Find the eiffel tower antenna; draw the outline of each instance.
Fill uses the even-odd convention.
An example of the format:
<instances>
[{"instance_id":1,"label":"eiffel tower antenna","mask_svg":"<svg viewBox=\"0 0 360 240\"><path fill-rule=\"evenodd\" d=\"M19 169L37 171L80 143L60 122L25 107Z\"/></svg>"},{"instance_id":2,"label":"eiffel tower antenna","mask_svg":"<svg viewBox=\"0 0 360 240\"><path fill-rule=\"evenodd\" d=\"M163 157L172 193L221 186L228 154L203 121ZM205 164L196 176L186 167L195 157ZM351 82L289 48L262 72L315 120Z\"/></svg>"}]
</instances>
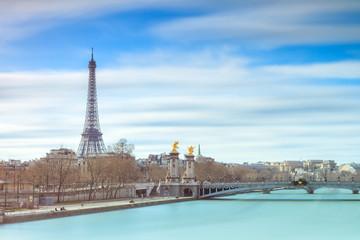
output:
<instances>
[{"instance_id":1,"label":"eiffel tower antenna","mask_svg":"<svg viewBox=\"0 0 360 240\"><path fill-rule=\"evenodd\" d=\"M93 59L93 47L92 52L91 59L88 66L89 70L88 92L87 99L87 104L85 120L83 132L81 135L82 137L78 149L77 154L79 158L83 158L89 156L99 155L106 154L106 150L105 145L102 138L102 134L100 128L98 112L97 96L96 89L96 80L95 73L96 63Z\"/></svg>"}]
</instances>

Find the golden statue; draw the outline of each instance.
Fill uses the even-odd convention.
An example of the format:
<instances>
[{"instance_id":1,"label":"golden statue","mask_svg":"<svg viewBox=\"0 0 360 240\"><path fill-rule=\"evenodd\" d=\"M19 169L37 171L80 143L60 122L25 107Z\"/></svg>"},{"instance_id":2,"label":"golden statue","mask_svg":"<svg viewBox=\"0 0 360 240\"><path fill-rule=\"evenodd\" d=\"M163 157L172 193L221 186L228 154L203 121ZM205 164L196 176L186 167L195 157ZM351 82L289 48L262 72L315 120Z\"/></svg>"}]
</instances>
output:
<instances>
[{"instance_id":1,"label":"golden statue","mask_svg":"<svg viewBox=\"0 0 360 240\"><path fill-rule=\"evenodd\" d=\"M173 145L173 148L171 152L177 152L178 147L179 149L178 144L180 142L176 141L175 141Z\"/></svg>"},{"instance_id":2,"label":"golden statue","mask_svg":"<svg viewBox=\"0 0 360 240\"><path fill-rule=\"evenodd\" d=\"M195 147L191 146L189 147L188 148L188 152L189 150L188 155L193 155L193 154Z\"/></svg>"}]
</instances>

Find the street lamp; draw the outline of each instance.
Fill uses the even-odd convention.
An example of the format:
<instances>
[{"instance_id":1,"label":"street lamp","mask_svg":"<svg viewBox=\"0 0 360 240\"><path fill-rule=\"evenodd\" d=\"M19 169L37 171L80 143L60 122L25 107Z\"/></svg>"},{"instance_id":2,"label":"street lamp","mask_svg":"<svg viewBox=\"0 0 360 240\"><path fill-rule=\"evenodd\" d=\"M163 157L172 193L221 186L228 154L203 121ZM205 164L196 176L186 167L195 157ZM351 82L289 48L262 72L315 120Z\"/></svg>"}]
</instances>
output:
<instances>
[{"instance_id":1,"label":"street lamp","mask_svg":"<svg viewBox=\"0 0 360 240\"><path fill-rule=\"evenodd\" d=\"M4 208L4 212L5 212L7 205L7 193L8 183L7 179L8 171L6 171L6 175L5 180L6 181L5 188L5 197L4 195L5 199Z\"/></svg>"},{"instance_id":2,"label":"street lamp","mask_svg":"<svg viewBox=\"0 0 360 240\"><path fill-rule=\"evenodd\" d=\"M15 172L16 174L15 170L15 166L16 168L15 161L13 167L14 171L13 169L14 181L13 186L14 190L14 194L16 190L16 177Z\"/></svg>"},{"instance_id":3,"label":"street lamp","mask_svg":"<svg viewBox=\"0 0 360 240\"><path fill-rule=\"evenodd\" d=\"M80 183L80 176L78 176L78 180L76 185L77 199L78 201L79 199L79 186L81 186Z\"/></svg>"},{"instance_id":4,"label":"street lamp","mask_svg":"<svg viewBox=\"0 0 360 240\"><path fill-rule=\"evenodd\" d=\"M19 204L19 199L20 189L19 189L21 184L20 183L20 175L17 176L18 180L17 193L17 204Z\"/></svg>"},{"instance_id":5,"label":"street lamp","mask_svg":"<svg viewBox=\"0 0 360 240\"><path fill-rule=\"evenodd\" d=\"M33 175L33 190L32 203L32 207L34 210L35 206L35 175Z\"/></svg>"},{"instance_id":6,"label":"street lamp","mask_svg":"<svg viewBox=\"0 0 360 240\"><path fill-rule=\"evenodd\" d=\"M223 176L218 179L222 182L224 181L224 177Z\"/></svg>"}]
</instances>

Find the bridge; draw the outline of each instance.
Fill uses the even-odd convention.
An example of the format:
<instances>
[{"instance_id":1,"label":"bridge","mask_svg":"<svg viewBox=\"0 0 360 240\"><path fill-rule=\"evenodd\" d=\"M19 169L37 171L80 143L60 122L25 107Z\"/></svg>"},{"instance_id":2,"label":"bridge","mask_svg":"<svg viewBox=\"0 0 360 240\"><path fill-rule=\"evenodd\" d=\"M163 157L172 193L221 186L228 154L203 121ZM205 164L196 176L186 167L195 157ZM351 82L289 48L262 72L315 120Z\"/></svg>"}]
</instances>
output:
<instances>
[{"instance_id":1,"label":"bridge","mask_svg":"<svg viewBox=\"0 0 360 240\"><path fill-rule=\"evenodd\" d=\"M323 188L336 188L347 189L351 190L353 194L358 194L360 187L360 182L330 182L326 181L322 182L313 182L290 181L286 182L254 182L218 183L205 183L200 186L199 187L198 197L201 199L224 196L233 195L243 193L258 192L262 192L268 194L272 191L276 190L291 189L302 189L306 190L308 194L313 194L316 189Z\"/></svg>"}]
</instances>

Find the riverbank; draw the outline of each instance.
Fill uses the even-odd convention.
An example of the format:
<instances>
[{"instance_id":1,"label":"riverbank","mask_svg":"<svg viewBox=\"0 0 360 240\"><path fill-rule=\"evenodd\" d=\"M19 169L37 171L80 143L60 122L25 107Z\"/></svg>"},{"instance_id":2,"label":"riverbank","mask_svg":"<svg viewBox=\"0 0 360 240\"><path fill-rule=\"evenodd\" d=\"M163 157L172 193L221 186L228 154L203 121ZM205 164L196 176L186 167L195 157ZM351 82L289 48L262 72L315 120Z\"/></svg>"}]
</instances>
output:
<instances>
[{"instance_id":1,"label":"riverbank","mask_svg":"<svg viewBox=\"0 0 360 240\"><path fill-rule=\"evenodd\" d=\"M40 209L23 210L11 212L7 212L4 217L4 224L9 223L16 223L29 221L33 221L56 218L66 217L79 215L96 213L110 211L133 208L141 207L180 202L195 200L195 198L191 197L152 197L150 198L139 198L122 200L106 201L101 201L83 202L72 204L57 204L49 206L40 206ZM66 210L60 210L63 206Z\"/></svg>"}]
</instances>

